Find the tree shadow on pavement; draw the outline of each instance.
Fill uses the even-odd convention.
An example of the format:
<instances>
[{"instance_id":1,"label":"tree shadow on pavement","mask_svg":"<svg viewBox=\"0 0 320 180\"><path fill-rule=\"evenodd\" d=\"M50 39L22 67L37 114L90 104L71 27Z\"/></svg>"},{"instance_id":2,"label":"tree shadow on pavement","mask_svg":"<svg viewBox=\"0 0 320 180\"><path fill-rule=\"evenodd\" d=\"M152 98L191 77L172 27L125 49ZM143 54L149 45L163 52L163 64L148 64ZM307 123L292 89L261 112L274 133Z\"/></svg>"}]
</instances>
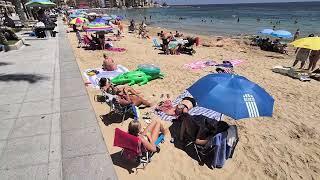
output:
<instances>
[{"instance_id":1,"label":"tree shadow on pavement","mask_svg":"<svg viewBox=\"0 0 320 180\"><path fill-rule=\"evenodd\" d=\"M3 62L0 62L0 66L10 65L14 63Z\"/></svg>"},{"instance_id":2,"label":"tree shadow on pavement","mask_svg":"<svg viewBox=\"0 0 320 180\"><path fill-rule=\"evenodd\" d=\"M3 82L12 81L26 81L32 84L37 82L41 80L45 80L50 79L46 76L45 76L37 74L22 74L16 73L18 74L0 74L0 81L5 81Z\"/></svg>"}]
</instances>

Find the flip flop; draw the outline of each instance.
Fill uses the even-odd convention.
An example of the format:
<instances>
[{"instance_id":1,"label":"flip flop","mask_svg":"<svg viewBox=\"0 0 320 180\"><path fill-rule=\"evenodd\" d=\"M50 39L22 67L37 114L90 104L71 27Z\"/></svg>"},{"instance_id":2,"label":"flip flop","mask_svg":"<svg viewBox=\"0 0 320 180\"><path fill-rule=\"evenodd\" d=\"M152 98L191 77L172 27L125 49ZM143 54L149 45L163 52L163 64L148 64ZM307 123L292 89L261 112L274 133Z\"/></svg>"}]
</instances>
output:
<instances>
[{"instance_id":1,"label":"flip flop","mask_svg":"<svg viewBox=\"0 0 320 180\"><path fill-rule=\"evenodd\" d=\"M164 94L161 94L160 98L163 98L164 96Z\"/></svg>"},{"instance_id":2,"label":"flip flop","mask_svg":"<svg viewBox=\"0 0 320 180\"><path fill-rule=\"evenodd\" d=\"M170 100L170 95L168 94L166 94L168 100L169 98Z\"/></svg>"}]
</instances>

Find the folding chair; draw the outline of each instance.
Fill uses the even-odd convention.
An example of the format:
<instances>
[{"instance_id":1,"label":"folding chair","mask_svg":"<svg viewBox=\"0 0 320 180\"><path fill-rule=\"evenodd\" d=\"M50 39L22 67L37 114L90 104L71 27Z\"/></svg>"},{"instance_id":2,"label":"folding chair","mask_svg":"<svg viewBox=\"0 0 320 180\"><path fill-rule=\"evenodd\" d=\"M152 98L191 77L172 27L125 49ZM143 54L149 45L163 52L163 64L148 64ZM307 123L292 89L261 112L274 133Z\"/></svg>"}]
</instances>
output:
<instances>
[{"instance_id":1,"label":"folding chair","mask_svg":"<svg viewBox=\"0 0 320 180\"><path fill-rule=\"evenodd\" d=\"M123 105L119 104L116 100L115 95L111 94L108 93L102 90L102 96L104 96L104 98L105 102L109 105L110 109L109 112L113 112L112 111L122 116L122 122L121 122L122 124L124 120L127 113L131 113L134 117L134 119L138 119L139 116L138 111L136 106L132 104L127 105Z\"/></svg>"},{"instance_id":2,"label":"folding chair","mask_svg":"<svg viewBox=\"0 0 320 180\"><path fill-rule=\"evenodd\" d=\"M200 145L196 144L194 139L190 139L190 137L188 137L186 138L190 141L185 145L185 147L189 147L189 146L193 147L197 155L198 159L200 163L204 163L202 158L200 157L206 157L213 152L217 150L216 149L215 146L211 143L209 142L205 145ZM226 149L226 158L232 158L236 146L239 140L238 132L237 127L236 125L230 125L226 133L234 133L235 137L233 138L235 138L232 145L227 148ZM213 141L213 138L215 138L215 136L211 136L213 137L209 138L209 141Z\"/></svg>"},{"instance_id":3,"label":"folding chair","mask_svg":"<svg viewBox=\"0 0 320 180\"><path fill-rule=\"evenodd\" d=\"M141 164L143 165L143 169L151 160L152 155L153 156L154 152L151 152L146 149L142 144L140 138L132 135L119 129L120 128L116 128L115 131L114 141L113 146L116 146L122 148L121 153L121 155L124 159L137 162L139 167L140 163ZM164 135L160 134L155 144L157 147L157 152L161 151L160 150L160 146L159 146L164 140Z\"/></svg>"}]
</instances>

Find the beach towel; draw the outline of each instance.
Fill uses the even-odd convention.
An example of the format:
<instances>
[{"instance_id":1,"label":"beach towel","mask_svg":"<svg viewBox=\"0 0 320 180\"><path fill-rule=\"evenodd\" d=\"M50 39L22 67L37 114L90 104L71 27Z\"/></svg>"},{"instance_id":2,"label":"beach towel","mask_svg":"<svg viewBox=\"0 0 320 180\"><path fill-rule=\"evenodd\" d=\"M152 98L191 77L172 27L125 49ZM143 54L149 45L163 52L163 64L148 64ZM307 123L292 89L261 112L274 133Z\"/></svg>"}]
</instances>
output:
<instances>
[{"instance_id":1,"label":"beach towel","mask_svg":"<svg viewBox=\"0 0 320 180\"><path fill-rule=\"evenodd\" d=\"M109 51L118 52L123 52L127 50L124 48L118 48L110 47L105 50Z\"/></svg>"},{"instance_id":2,"label":"beach towel","mask_svg":"<svg viewBox=\"0 0 320 180\"><path fill-rule=\"evenodd\" d=\"M89 81L91 86L96 88L100 88L98 83L101 78L109 78L111 79L121 74L130 71L127 68L121 65L117 65L117 69L114 71L105 71L100 68L94 69L89 69L85 70L83 74L87 79L88 83ZM98 74L95 74L91 76L88 75L88 71L89 72L93 70L95 70L99 72Z\"/></svg>"},{"instance_id":3,"label":"beach towel","mask_svg":"<svg viewBox=\"0 0 320 180\"><path fill-rule=\"evenodd\" d=\"M210 118L218 120L218 121L221 120L222 116L222 114L212 110L202 107L196 106L189 110L189 114L192 115L202 115L207 117ZM192 97L192 95L186 90L185 92L180 95L173 101L172 100L172 105L175 106L179 104L177 103L180 103L184 97ZM168 115L163 112L159 111L155 111L155 115L156 114L163 120L167 121L171 121L175 119L177 117Z\"/></svg>"},{"instance_id":4,"label":"beach towel","mask_svg":"<svg viewBox=\"0 0 320 180\"><path fill-rule=\"evenodd\" d=\"M157 38L153 38L152 40L153 42L153 46L157 48L161 48L161 47L160 43L159 43Z\"/></svg>"},{"instance_id":5,"label":"beach towel","mask_svg":"<svg viewBox=\"0 0 320 180\"><path fill-rule=\"evenodd\" d=\"M230 61L233 66L237 66L243 63L245 61L243 60L230 60Z\"/></svg>"},{"instance_id":6,"label":"beach towel","mask_svg":"<svg viewBox=\"0 0 320 180\"><path fill-rule=\"evenodd\" d=\"M217 63L212 60L208 60L206 61L197 61L185 64L184 63L184 68L195 70L200 70L206 67L211 66L213 66Z\"/></svg>"}]
</instances>

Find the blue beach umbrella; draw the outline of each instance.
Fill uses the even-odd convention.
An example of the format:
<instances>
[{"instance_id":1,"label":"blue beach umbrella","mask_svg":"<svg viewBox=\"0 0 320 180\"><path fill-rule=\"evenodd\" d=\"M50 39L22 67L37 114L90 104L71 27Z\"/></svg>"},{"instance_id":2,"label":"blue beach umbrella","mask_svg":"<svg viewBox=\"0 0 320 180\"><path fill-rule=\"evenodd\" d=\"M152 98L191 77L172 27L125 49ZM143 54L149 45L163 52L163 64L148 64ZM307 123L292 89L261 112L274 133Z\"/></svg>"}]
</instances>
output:
<instances>
[{"instance_id":1,"label":"blue beach umbrella","mask_svg":"<svg viewBox=\"0 0 320 180\"><path fill-rule=\"evenodd\" d=\"M263 29L263 30L259 32L262 34L266 35L270 35L275 31L272 29Z\"/></svg>"},{"instance_id":2,"label":"blue beach umbrella","mask_svg":"<svg viewBox=\"0 0 320 180\"><path fill-rule=\"evenodd\" d=\"M91 23L100 24L105 24L106 22L106 20L102 18L97 18Z\"/></svg>"},{"instance_id":3,"label":"blue beach umbrella","mask_svg":"<svg viewBox=\"0 0 320 180\"><path fill-rule=\"evenodd\" d=\"M276 30L278 31L273 31L275 32L271 33L272 36L280 38L292 38L293 36L291 32L284 30Z\"/></svg>"},{"instance_id":4,"label":"blue beach umbrella","mask_svg":"<svg viewBox=\"0 0 320 180\"><path fill-rule=\"evenodd\" d=\"M271 117L273 112L274 100L265 90L258 85L250 81L246 78L238 75L227 74L221 73L223 74L210 74L202 78L195 83L189 88L187 89L195 99L199 106L213 110L221 113L233 118L237 120L239 119L257 117L267 116Z\"/></svg>"}]
</instances>

